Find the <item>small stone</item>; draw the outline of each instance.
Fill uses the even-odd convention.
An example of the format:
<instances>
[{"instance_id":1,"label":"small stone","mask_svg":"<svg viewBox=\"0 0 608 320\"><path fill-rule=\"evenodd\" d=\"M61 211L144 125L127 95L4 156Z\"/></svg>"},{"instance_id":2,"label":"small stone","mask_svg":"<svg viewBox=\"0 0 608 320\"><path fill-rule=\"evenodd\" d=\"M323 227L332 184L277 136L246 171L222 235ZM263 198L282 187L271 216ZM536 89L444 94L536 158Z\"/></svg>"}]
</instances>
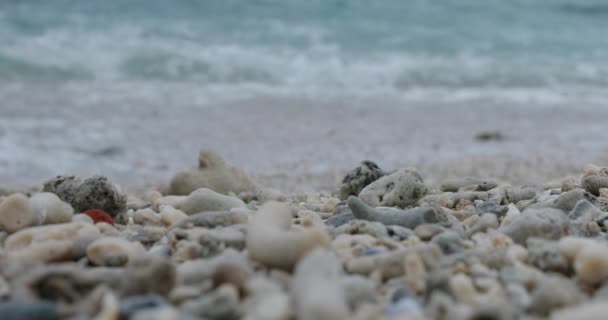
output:
<instances>
[{"instance_id":1,"label":"small stone","mask_svg":"<svg viewBox=\"0 0 608 320\"><path fill-rule=\"evenodd\" d=\"M122 266L135 257L145 254L145 249L141 244L114 237L103 237L96 240L87 247L87 256L93 264L101 266Z\"/></svg>"},{"instance_id":2,"label":"small stone","mask_svg":"<svg viewBox=\"0 0 608 320\"><path fill-rule=\"evenodd\" d=\"M179 204L176 208L182 211L188 215L208 211L216 211L229 210L233 208L245 208L246 206L244 202L237 198L221 194L205 188L201 188L194 191Z\"/></svg>"},{"instance_id":3,"label":"small stone","mask_svg":"<svg viewBox=\"0 0 608 320\"><path fill-rule=\"evenodd\" d=\"M144 209L140 209L136 211L131 215L133 219L136 224L150 226L157 226L162 225L161 216L150 208L146 208Z\"/></svg>"},{"instance_id":4,"label":"small stone","mask_svg":"<svg viewBox=\"0 0 608 320\"><path fill-rule=\"evenodd\" d=\"M149 295L136 296L128 297L120 301L119 307L120 311L120 316L126 319L130 319L137 313L147 309L155 309L166 305L166 300L161 296L153 294Z\"/></svg>"},{"instance_id":5,"label":"small stone","mask_svg":"<svg viewBox=\"0 0 608 320\"><path fill-rule=\"evenodd\" d=\"M245 307L244 320L280 320L292 318L292 313L289 296L284 291L280 285L268 278L260 276L256 276L248 282L248 290L251 294L244 303Z\"/></svg>"},{"instance_id":6,"label":"small stone","mask_svg":"<svg viewBox=\"0 0 608 320\"><path fill-rule=\"evenodd\" d=\"M567 224L567 218L561 210L549 208L543 209L527 209L521 214L514 218L510 224L500 227L499 230L513 239L516 243L524 245L527 239L531 237L538 237L550 240L557 240L563 236L563 231Z\"/></svg>"},{"instance_id":7,"label":"small stone","mask_svg":"<svg viewBox=\"0 0 608 320\"><path fill-rule=\"evenodd\" d=\"M414 170L406 169L401 169L393 173L383 177L365 187L360 193L359 197L368 204L373 207L391 207L395 206L403 208L415 205L417 201L426 195L428 191L420 174Z\"/></svg>"},{"instance_id":8,"label":"small stone","mask_svg":"<svg viewBox=\"0 0 608 320\"><path fill-rule=\"evenodd\" d=\"M414 230L415 235L419 238L424 241L428 241L429 240L434 236L446 230L445 228L439 225L435 224L426 223L424 224L418 225Z\"/></svg>"},{"instance_id":9,"label":"small stone","mask_svg":"<svg viewBox=\"0 0 608 320\"><path fill-rule=\"evenodd\" d=\"M551 320L570 320L574 319L579 320L595 320L604 319L608 313L608 305L603 301L590 301L592 302L587 302L559 310L558 310L551 315Z\"/></svg>"},{"instance_id":10,"label":"small stone","mask_svg":"<svg viewBox=\"0 0 608 320\"><path fill-rule=\"evenodd\" d=\"M486 214L488 213L496 215L498 218L502 217L506 214L508 210L508 206L503 206L490 202L484 202L476 206L477 213L480 215Z\"/></svg>"},{"instance_id":11,"label":"small stone","mask_svg":"<svg viewBox=\"0 0 608 320\"><path fill-rule=\"evenodd\" d=\"M498 186L497 182L489 179L485 179L470 177L456 179L445 181L440 187L441 191L446 192L455 192L460 190L461 188L469 186L475 186L472 191L487 191L494 188Z\"/></svg>"},{"instance_id":12,"label":"small stone","mask_svg":"<svg viewBox=\"0 0 608 320\"><path fill-rule=\"evenodd\" d=\"M81 258L83 253L81 250L75 250L81 246L81 241L87 244L93 239L99 237L99 232L96 227L86 223L73 223L50 225L46 226L32 227L13 234L6 240L5 247L9 258L21 260L47 262L68 261Z\"/></svg>"},{"instance_id":13,"label":"small stone","mask_svg":"<svg viewBox=\"0 0 608 320\"><path fill-rule=\"evenodd\" d=\"M321 320L348 319L350 314L347 305L344 289L340 280L343 274L341 262L330 252L322 249L318 249L313 251L302 259L295 268L292 293L295 305L296 315L298 319L307 320Z\"/></svg>"},{"instance_id":14,"label":"small stone","mask_svg":"<svg viewBox=\"0 0 608 320\"><path fill-rule=\"evenodd\" d=\"M53 224L70 222L74 213L73 208L69 204L62 201L53 193L44 192L42 193L38 193L32 196L29 200L30 205L34 210L38 218L40 224Z\"/></svg>"},{"instance_id":15,"label":"small stone","mask_svg":"<svg viewBox=\"0 0 608 320\"><path fill-rule=\"evenodd\" d=\"M226 285L197 299L188 301L181 306L181 310L192 315L206 319L213 320L239 320L242 316L242 309L239 302L239 296L237 291L233 286Z\"/></svg>"},{"instance_id":16,"label":"small stone","mask_svg":"<svg viewBox=\"0 0 608 320\"><path fill-rule=\"evenodd\" d=\"M427 275L426 268L423 262L421 257L415 253L405 255L404 262L405 280L410 290L417 294L421 294L425 293L426 289L426 279Z\"/></svg>"},{"instance_id":17,"label":"small stone","mask_svg":"<svg viewBox=\"0 0 608 320\"><path fill-rule=\"evenodd\" d=\"M555 275L551 275L545 277L533 291L531 294L531 299L530 311L537 315L545 317L549 315L552 311L566 307L576 305L585 301L586 297L578 288L574 282L561 276Z\"/></svg>"},{"instance_id":18,"label":"small stone","mask_svg":"<svg viewBox=\"0 0 608 320\"><path fill-rule=\"evenodd\" d=\"M173 263L161 257L148 255L144 256L134 257L130 259L127 265L124 276L126 280L122 285L121 291L123 295L134 295L157 294L163 296L167 296L176 284L176 269Z\"/></svg>"},{"instance_id":19,"label":"small stone","mask_svg":"<svg viewBox=\"0 0 608 320\"><path fill-rule=\"evenodd\" d=\"M84 214L75 214L72 218L72 222L80 222L84 223L95 224L94 220L88 215ZM108 216L109 218L109 215Z\"/></svg>"},{"instance_id":20,"label":"small stone","mask_svg":"<svg viewBox=\"0 0 608 320\"><path fill-rule=\"evenodd\" d=\"M55 304L48 302L25 302L10 301L6 302L0 302L0 315L3 320L28 320L32 319L41 320L56 320L60 319L58 308Z\"/></svg>"},{"instance_id":21,"label":"small stone","mask_svg":"<svg viewBox=\"0 0 608 320\"><path fill-rule=\"evenodd\" d=\"M325 201L320 209L320 212L325 213L333 213L336 207L340 202L340 199L336 198L330 198Z\"/></svg>"},{"instance_id":22,"label":"small stone","mask_svg":"<svg viewBox=\"0 0 608 320\"><path fill-rule=\"evenodd\" d=\"M561 254L558 246L558 242L554 241L550 241L538 238L529 238L527 241L528 255L527 259L529 263L544 271L565 272L568 270L568 262Z\"/></svg>"},{"instance_id":23,"label":"small stone","mask_svg":"<svg viewBox=\"0 0 608 320\"><path fill-rule=\"evenodd\" d=\"M324 221L325 224L331 226L338 227L345 224L354 219L354 217L351 211L349 209L348 212L343 213L335 215Z\"/></svg>"},{"instance_id":24,"label":"small stone","mask_svg":"<svg viewBox=\"0 0 608 320\"><path fill-rule=\"evenodd\" d=\"M59 176L44 182L43 192L50 192L55 194L62 200L70 204L78 212L84 212L90 209L101 209L114 216L122 212L126 211L127 197L120 192L115 185L110 182L106 177L100 176L93 176L88 178L84 178L73 176Z\"/></svg>"},{"instance_id":25,"label":"small stone","mask_svg":"<svg viewBox=\"0 0 608 320\"><path fill-rule=\"evenodd\" d=\"M339 197L341 200L345 200L352 195L358 196L359 194L365 187L386 175L386 173L375 163L371 161L363 161L358 167L348 172L344 178L343 178L339 193Z\"/></svg>"},{"instance_id":26,"label":"small stone","mask_svg":"<svg viewBox=\"0 0 608 320\"><path fill-rule=\"evenodd\" d=\"M164 225L170 227L176 225L182 221L188 218L188 215L181 211L174 208L170 206L162 206L160 209L160 213L161 221Z\"/></svg>"},{"instance_id":27,"label":"small stone","mask_svg":"<svg viewBox=\"0 0 608 320\"><path fill-rule=\"evenodd\" d=\"M599 195L599 193L600 189L604 188L608 188L608 176L593 175L587 177L582 180L581 185L584 189L588 191L597 196Z\"/></svg>"},{"instance_id":28,"label":"small stone","mask_svg":"<svg viewBox=\"0 0 608 320\"><path fill-rule=\"evenodd\" d=\"M416 228L418 225L426 223L434 223L447 222L448 219L445 213L439 208L421 207L404 210L393 208L383 208L385 207L373 208L360 199L351 195L347 202L355 218L368 221L380 222L385 225L397 225L412 229Z\"/></svg>"},{"instance_id":29,"label":"small stone","mask_svg":"<svg viewBox=\"0 0 608 320\"><path fill-rule=\"evenodd\" d=\"M38 218L34 209L28 201L27 197L22 194L12 194L3 201L0 205L0 228L10 233L18 231L36 224Z\"/></svg>"}]
</instances>

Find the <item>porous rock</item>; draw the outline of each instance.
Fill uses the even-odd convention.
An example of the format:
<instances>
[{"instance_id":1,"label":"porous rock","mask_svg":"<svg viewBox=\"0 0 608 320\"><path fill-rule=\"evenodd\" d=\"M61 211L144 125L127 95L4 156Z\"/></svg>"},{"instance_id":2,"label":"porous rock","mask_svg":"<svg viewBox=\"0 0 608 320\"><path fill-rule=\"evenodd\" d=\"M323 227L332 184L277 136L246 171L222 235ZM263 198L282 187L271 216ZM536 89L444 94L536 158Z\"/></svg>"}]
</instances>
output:
<instances>
[{"instance_id":1,"label":"porous rock","mask_svg":"<svg viewBox=\"0 0 608 320\"><path fill-rule=\"evenodd\" d=\"M368 185L386 175L386 173L375 163L371 161L363 161L360 165L347 173L342 181L339 192L339 198L342 200L346 200L349 196L353 195L357 196Z\"/></svg>"},{"instance_id":2,"label":"porous rock","mask_svg":"<svg viewBox=\"0 0 608 320\"><path fill-rule=\"evenodd\" d=\"M43 191L54 193L62 200L70 204L76 212L84 212L89 209L100 209L105 211L114 216L122 212L126 211L127 197L118 190L116 186L109 181L106 177L100 176L93 176L85 178L74 176L58 176L45 182L43 186Z\"/></svg>"},{"instance_id":3,"label":"porous rock","mask_svg":"<svg viewBox=\"0 0 608 320\"><path fill-rule=\"evenodd\" d=\"M361 191L359 195L361 199L372 207L376 207L380 206L389 207L397 206L403 208L415 205L417 201L426 195L428 191L421 176L417 171L409 169L401 169L391 174L385 176L370 184Z\"/></svg>"}]
</instances>

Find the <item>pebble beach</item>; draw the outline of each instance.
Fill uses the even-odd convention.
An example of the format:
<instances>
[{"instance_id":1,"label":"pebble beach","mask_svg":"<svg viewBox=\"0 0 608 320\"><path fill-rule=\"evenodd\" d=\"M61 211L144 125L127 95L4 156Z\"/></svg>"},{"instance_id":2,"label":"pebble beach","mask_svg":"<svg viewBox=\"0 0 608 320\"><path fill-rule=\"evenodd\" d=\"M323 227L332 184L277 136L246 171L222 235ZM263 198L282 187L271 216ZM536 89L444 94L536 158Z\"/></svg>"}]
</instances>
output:
<instances>
[{"instance_id":1,"label":"pebble beach","mask_svg":"<svg viewBox=\"0 0 608 320\"><path fill-rule=\"evenodd\" d=\"M578 174L541 184L518 185L490 177L472 176L445 179L440 183L429 183L416 168L383 168L367 159L347 172L331 191L297 193L268 188L212 150L200 151L197 166L177 173L162 186L131 194L105 176L59 175L20 191L4 189L0 195L0 313L3 319L277 319L559 319L602 319L608 310L608 167L585 165Z\"/></svg>"}]
</instances>

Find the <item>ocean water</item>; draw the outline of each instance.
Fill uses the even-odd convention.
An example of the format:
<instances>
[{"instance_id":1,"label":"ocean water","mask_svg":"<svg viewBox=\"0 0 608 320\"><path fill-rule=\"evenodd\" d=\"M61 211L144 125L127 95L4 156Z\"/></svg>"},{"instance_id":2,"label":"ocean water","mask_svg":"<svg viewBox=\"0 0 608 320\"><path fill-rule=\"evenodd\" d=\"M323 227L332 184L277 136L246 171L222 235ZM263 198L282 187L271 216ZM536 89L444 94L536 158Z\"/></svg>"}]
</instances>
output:
<instances>
[{"instance_id":1,"label":"ocean water","mask_svg":"<svg viewBox=\"0 0 608 320\"><path fill-rule=\"evenodd\" d=\"M175 171L194 164L199 148L214 148L234 164L255 172L279 169L279 173L317 174L350 168L363 159L376 160L386 167L422 164L484 156L537 157L576 165L608 154L608 142L602 139L608 100L608 2L601 0L221 0L116 0L94 1L62 0L0 0L0 183L37 181L59 173L102 173L118 180L138 181L142 177L164 182ZM476 145L471 138L478 130L500 130L509 138L502 144Z\"/></svg>"},{"instance_id":2,"label":"ocean water","mask_svg":"<svg viewBox=\"0 0 608 320\"><path fill-rule=\"evenodd\" d=\"M78 1L72 0L5 0L0 2L0 84L52 83L76 86L85 84L110 91L126 91L130 94L150 95L162 88L196 92L187 96L201 103L263 95L320 97L329 96L364 97L380 95L416 101L504 101L516 103L601 103L608 100L608 3L601 0L381 0L221 0L185 0L179 1L139 0Z\"/></svg>"}]
</instances>

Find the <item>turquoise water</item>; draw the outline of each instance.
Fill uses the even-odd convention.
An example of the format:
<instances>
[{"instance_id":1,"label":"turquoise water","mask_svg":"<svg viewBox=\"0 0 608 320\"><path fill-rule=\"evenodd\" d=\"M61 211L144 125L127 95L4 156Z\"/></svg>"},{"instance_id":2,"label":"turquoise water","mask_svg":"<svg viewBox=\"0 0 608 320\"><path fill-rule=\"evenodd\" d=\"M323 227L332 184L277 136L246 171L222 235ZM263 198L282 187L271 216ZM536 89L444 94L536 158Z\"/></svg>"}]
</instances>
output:
<instances>
[{"instance_id":1,"label":"turquoise water","mask_svg":"<svg viewBox=\"0 0 608 320\"><path fill-rule=\"evenodd\" d=\"M73 85L94 84L96 88L131 87L141 94L170 86L186 91L196 90L202 101L211 101L215 98L277 95L317 97L330 96L388 96L425 101L495 100L513 102L571 103L584 101L602 103L608 100L608 3L601 0L386 0L382 1L360 0L230 0L214 1L118 0L96 1L57 0L38 1L3 0L0 4L0 83L35 85L47 83Z\"/></svg>"}]
</instances>

